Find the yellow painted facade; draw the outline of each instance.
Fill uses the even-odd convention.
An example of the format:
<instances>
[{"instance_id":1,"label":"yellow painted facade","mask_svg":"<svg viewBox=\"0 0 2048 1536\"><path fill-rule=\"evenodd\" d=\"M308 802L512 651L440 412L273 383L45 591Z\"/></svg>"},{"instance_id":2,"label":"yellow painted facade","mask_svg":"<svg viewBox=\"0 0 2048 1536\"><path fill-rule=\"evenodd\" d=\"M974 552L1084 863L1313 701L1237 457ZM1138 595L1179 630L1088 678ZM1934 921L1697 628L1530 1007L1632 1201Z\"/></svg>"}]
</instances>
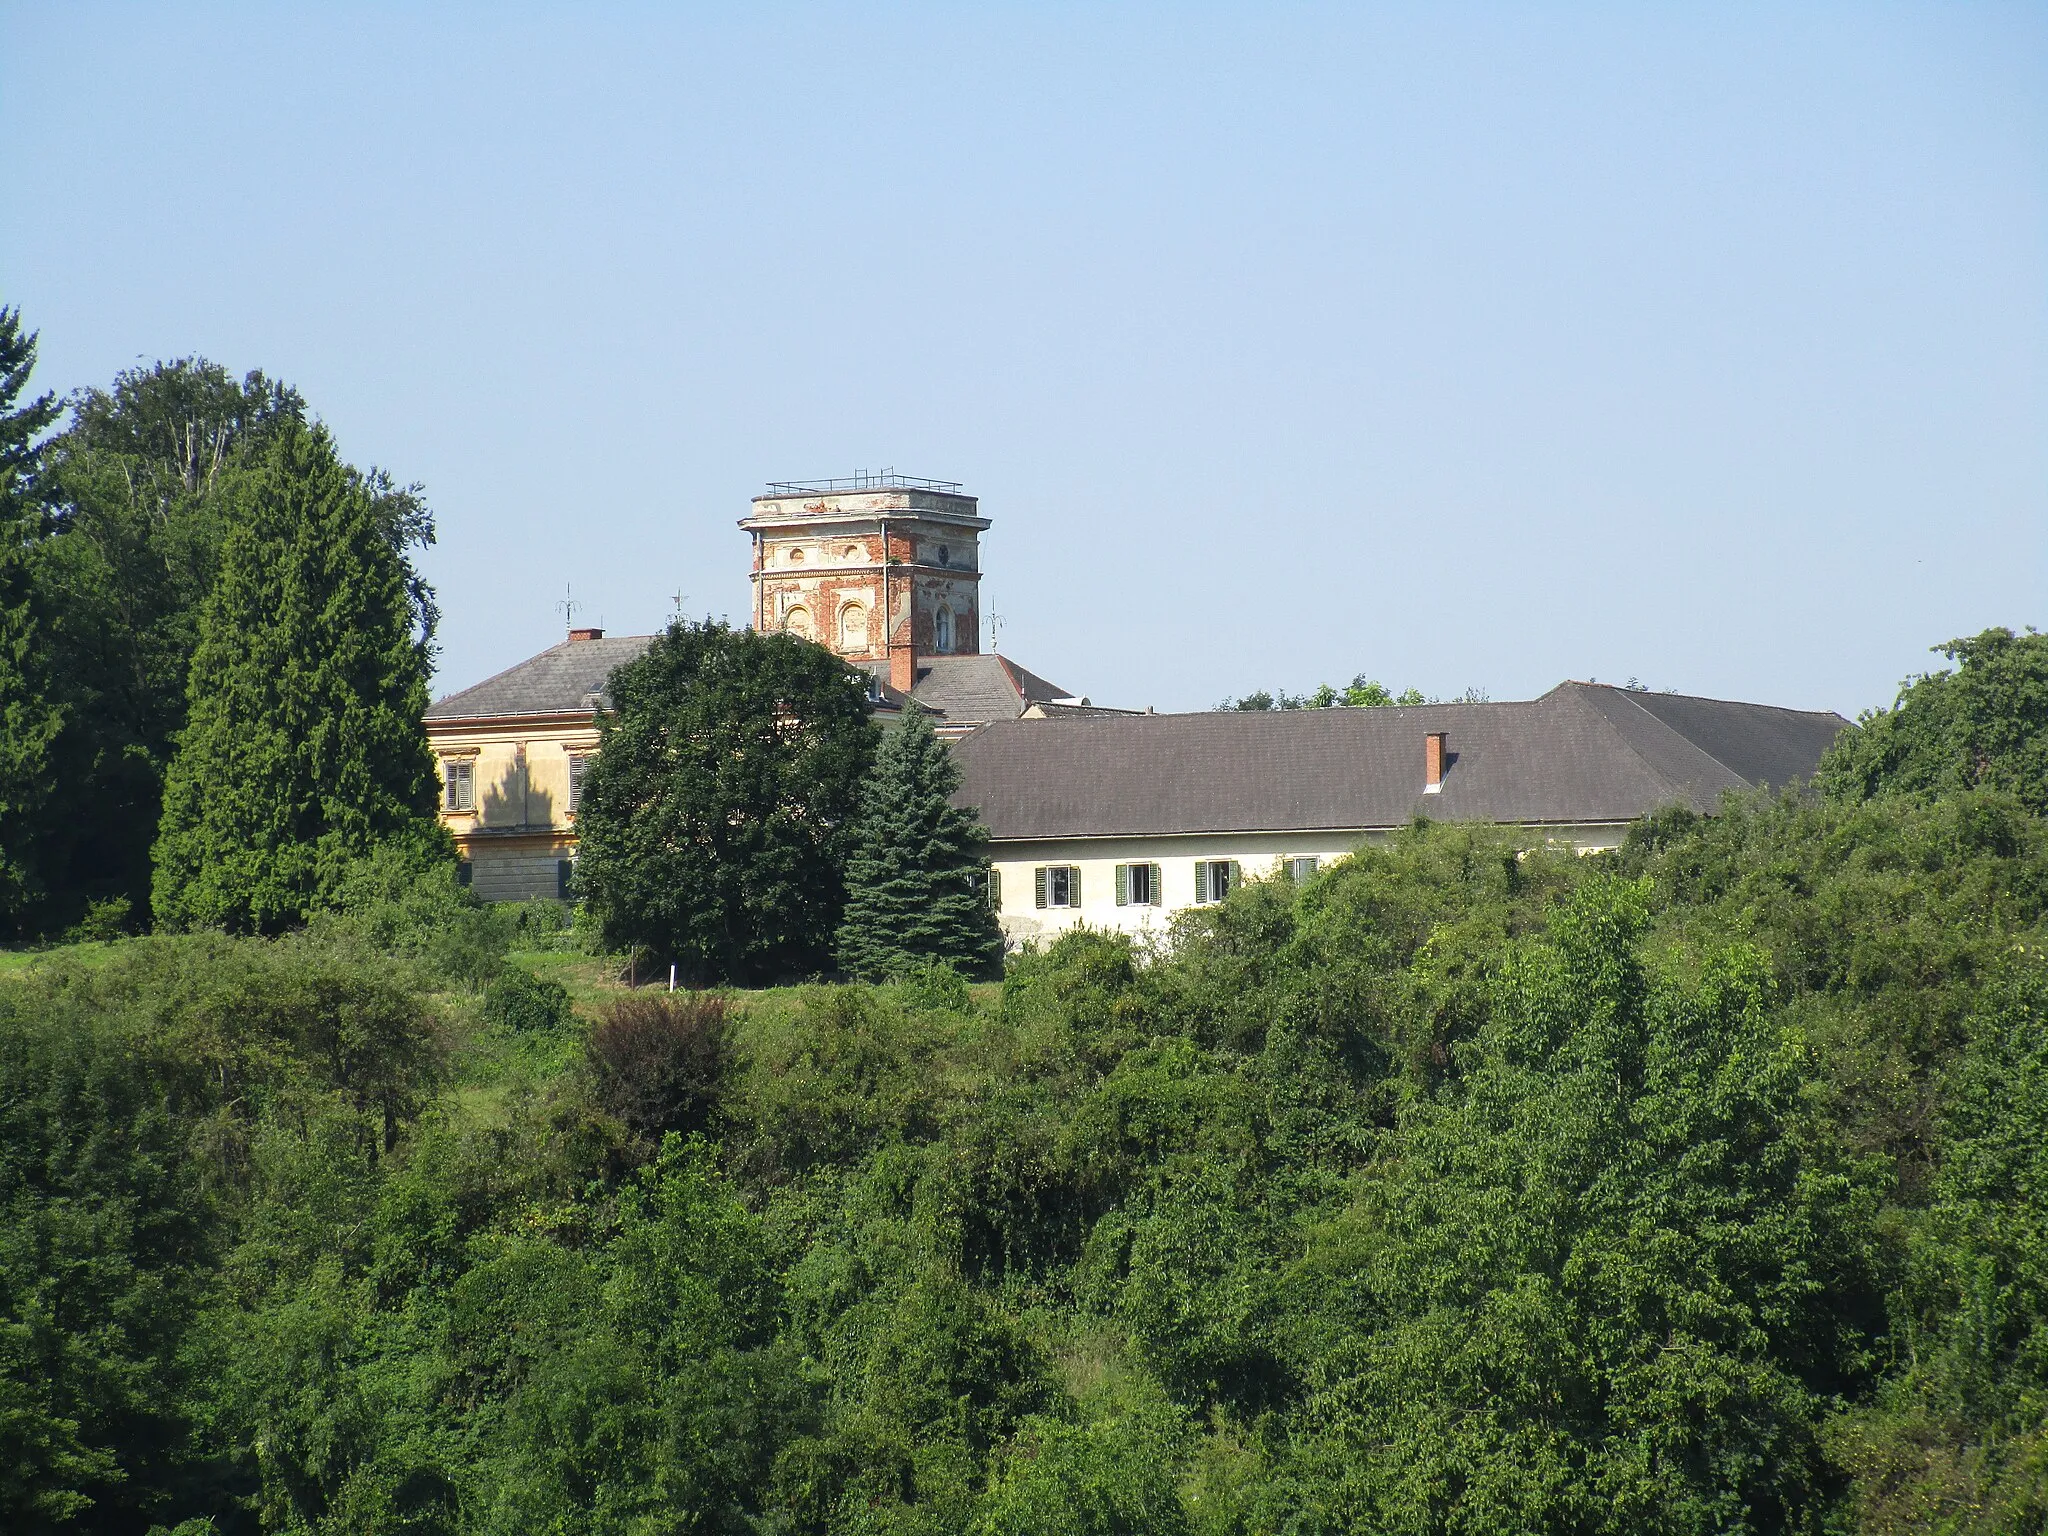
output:
<instances>
[{"instance_id":1,"label":"yellow painted facade","mask_svg":"<svg viewBox=\"0 0 2048 1536\"><path fill-rule=\"evenodd\" d=\"M565 866L572 863L576 846L572 775L574 759L594 753L599 736L591 716L430 721L429 735L442 775L441 819L453 835L471 887L483 899L494 901L560 897L566 893ZM468 808L451 803L450 783L462 783L461 765L468 765Z\"/></svg>"}]
</instances>

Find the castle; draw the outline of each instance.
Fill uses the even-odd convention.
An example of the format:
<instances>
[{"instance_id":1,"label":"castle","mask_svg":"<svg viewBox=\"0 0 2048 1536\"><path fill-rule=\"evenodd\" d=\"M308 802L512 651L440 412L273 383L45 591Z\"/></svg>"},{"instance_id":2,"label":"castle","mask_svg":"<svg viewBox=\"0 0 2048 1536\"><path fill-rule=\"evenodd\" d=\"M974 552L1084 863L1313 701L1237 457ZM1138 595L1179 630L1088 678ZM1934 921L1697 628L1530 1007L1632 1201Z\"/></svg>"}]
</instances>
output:
<instances>
[{"instance_id":1,"label":"castle","mask_svg":"<svg viewBox=\"0 0 2048 1536\"><path fill-rule=\"evenodd\" d=\"M871 674L873 707L885 723L918 709L953 743L964 777L959 799L977 810L992 834L993 891L1007 936L1020 943L1080 923L1140 932L1161 927L1176 910L1217 901L1246 876L1308 877L1317 867L1422 818L1498 822L1582 851L1616 846L1634 819L1672 803L1710 812L1723 794L1809 777L1845 720L1839 715L1566 681L1534 701L1165 715L1102 708L981 647L981 535L991 524L957 484L886 475L770 486L739 525L752 538L752 625L812 638ZM578 792L612 669L642 653L651 640L573 628L564 642L431 706L425 722L443 777L442 813L476 893L492 900L567 895L573 869Z\"/></svg>"}]
</instances>

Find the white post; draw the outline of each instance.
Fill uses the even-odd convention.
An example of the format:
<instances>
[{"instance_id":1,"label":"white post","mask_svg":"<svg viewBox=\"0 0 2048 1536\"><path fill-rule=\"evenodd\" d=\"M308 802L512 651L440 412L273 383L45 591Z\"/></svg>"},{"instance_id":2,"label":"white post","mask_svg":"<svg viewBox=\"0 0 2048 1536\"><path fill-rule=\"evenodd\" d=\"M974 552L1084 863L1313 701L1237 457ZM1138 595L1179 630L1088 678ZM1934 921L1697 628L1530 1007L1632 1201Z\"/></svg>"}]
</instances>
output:
<instances>
[{"instance_id":1,"label":"white post","mask_svg":"<svg viewBox=\"0 0 2048 1536\"><path fill-rule=\"evenodd\" d=\"M673 961L670 970L669 987L669 991L672 992L676 989L676 982L677 966Z\"/></svg>"}]
</instances>

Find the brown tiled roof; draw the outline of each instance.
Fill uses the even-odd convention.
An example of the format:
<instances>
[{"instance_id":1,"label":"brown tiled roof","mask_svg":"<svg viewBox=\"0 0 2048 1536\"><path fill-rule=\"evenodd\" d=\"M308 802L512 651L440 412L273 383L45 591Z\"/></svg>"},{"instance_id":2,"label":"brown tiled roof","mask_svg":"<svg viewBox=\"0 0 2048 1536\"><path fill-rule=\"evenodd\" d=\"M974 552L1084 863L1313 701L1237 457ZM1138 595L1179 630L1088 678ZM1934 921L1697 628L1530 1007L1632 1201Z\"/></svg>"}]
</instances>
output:
<instances>
[{"instance_id":1,"label":"brown tiled roof","mask_svg":"<svg viewBox=\"0 0 2048 1536\"><path fill-rule=\"evenodd\" d=\"M1722 793L1809 775L1845 720L1837 715L1566 683L1532 702L1020 720L986 725L954 746L964 774L958 802L974 806L998 840L1210 832L1353 830L1404 825L1416 817L1523 824L1620 823L1674 802L1709 811ZM1446 732L1449 757L1441 793L1424 794L1424 736Z\"/></svg>"}]
</instances>

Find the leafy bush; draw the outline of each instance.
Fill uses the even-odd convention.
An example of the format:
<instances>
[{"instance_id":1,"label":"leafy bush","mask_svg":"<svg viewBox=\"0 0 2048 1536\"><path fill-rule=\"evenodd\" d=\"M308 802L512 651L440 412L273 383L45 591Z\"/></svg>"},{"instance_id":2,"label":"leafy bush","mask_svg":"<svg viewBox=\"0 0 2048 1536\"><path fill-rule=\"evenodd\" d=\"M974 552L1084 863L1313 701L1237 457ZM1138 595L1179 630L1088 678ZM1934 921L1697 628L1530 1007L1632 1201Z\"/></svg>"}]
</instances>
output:
<instances>
[{"instance_id":1,"label":"leafy bush","mask_svg":"<svg viewBox=\"0 0 2048 1536\"><path fill-rule=\"evenodd\" d=\"M908 1007L965 1014L972 1010L972 999L967 982L951 965L939 962L913 968L902 977L898 985L899 994Z\"/></svg>"},{"instance_id":2,"label":"leafy bush","mask_svg":"<svg viewBox=\"0 0 2048 1536\"><path fill-rule=\"evenodd\" d=\"M570 1018L571 1004L568 991L553 979L537 978L518 965L508 965L486 987L483 999L484 1017L497 1026L523 1032L549 1030L560 1026Z\"/></svg>"},{"instance_id":3,"label":"leafy bush","mask_svg":"<svg viewBox=\"0 0 2048 1536\"><path fill-rule=\"evenodd\" d=\"M723 997L701 992L635 993L611 1003L586 1043L586 1059L597 1102L608 1112L644 1135L698 1131L712 1123L729 1068L727 1006Z\"/></svg>"}]
</instances>

